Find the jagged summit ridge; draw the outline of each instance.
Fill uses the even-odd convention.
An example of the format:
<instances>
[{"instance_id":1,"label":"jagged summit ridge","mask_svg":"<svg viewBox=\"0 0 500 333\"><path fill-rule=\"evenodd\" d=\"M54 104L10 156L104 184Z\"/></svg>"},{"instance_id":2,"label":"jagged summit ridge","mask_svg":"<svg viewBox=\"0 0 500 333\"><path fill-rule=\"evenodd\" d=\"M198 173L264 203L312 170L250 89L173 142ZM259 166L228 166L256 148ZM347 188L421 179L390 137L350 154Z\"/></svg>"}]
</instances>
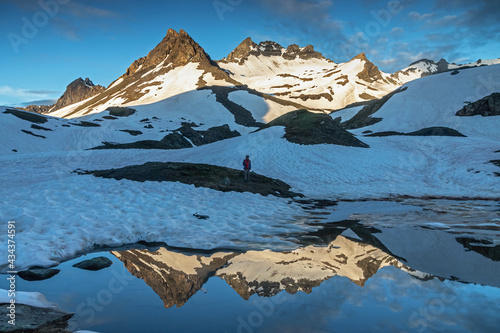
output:
<instances>
[{"instance_id":1,"label":"jagged summit ridge","mask_svg":"<svg viewBox=\"0 0 500 333\"><path fill-rule=\"evenodd\" d=\"M302 48L295 44L291 44L286 48L279 44L273 41L263 41L257 44L249 37L241 43L225 58L220 62L234 62L242 64L252 55L257 57L261 56L266 57L271 57L275 56L282 57L287 60L293 60L298 58L304 60L315 58L318 59L326 59L321 53L314 50L314 47L310 44Z\"/></svg>"},{"instance_id":2,"label":"jagged summit ridge","mask_svg":"<svg viewBox=\"0 0 500 333\"><path fill-rule=\"evenodd\" d=\"M235 48L225 59L226 61L231 62L236 62L243 61L249 55L251 51L256 49L259 46L250 38L252 37L248 37Z\"/></svg>"},{"instance_id":3,"label":"jagged summit ridge","mask_svg":"<svg viewBox=\"0 0 500 333\"><path fill-rule=\"evenodd\" d=\"M178 32L173 29L169 29L166 35L163 39L153 50L149 52L147 56L140 58L132 63L130 67L127 70L124 76L130 76L139 70L157 66L164 63L173 67L183 66L191 62L195 62L210 65L217 66L217 65L199 44L194 41L184 30L180 29Z\"/></svg>"},{"instance_id":4,"label":"jagged summit ridge","mask_svg":"<svg viewBox=\"0 0 500 333\"><path fill-rule=\"evenodd\" d=\"M384 73L368 59L365 53L361 53L348 62L338 64L326 58L311 45L303 47L293 44L286 47L272 41L264 41L257 44L249 37L244 40L225 58L217 62L213 61L201 46L190 37L186 31L169 29L161 42L145 56L134 61L123 74L104 91L83 103L71 104L54 113L55 116L68 117L75 117L103 111L110 106L129 106L156 103L177 95L209 87L235 87L240 86L252 90L254 95L273 100L280 106L273 105L273 110L268 112L265 116L266 121L289 111L293 108L314 111L329 111L342 108L353 103L359 103L379 98L410 81L436 72L429 72L426 66L414 65L418 68L408 68L393 74ZM230 94L236 105L249 104L248 108L254 107L254 102L250 103L243 92ZM217 102L221 102L223 93L219 88L215 88L219 93ZM454 68L455 64L449 64L447 68ZM499 61L487 61L488 65ZM474 66L484 65L479 61ZM92 86L84 82L84 86ZM439 64L446 63L443 59ZM434 63L433 68L439 66Z\"/></svg>"}]
</instances>

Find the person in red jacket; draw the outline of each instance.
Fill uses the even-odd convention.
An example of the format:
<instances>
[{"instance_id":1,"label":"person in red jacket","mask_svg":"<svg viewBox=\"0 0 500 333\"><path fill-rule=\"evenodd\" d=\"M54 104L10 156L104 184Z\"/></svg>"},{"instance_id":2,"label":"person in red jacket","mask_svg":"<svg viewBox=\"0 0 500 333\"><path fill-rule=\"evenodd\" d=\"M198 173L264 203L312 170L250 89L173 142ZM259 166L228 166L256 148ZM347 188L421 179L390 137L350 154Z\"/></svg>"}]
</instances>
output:
<instances>
[{"instance_id":1,"label":"person in red jacket","mask_svg":"<svg viewBox=\"0 0 500 333\"><path fill-rule=\"evenodd\" d=\"M251 168L251 162L249 158L249 156L248 154L243 162L244 176L245 183L249 181L249 177Z\"/></svg>"}]
</instances>

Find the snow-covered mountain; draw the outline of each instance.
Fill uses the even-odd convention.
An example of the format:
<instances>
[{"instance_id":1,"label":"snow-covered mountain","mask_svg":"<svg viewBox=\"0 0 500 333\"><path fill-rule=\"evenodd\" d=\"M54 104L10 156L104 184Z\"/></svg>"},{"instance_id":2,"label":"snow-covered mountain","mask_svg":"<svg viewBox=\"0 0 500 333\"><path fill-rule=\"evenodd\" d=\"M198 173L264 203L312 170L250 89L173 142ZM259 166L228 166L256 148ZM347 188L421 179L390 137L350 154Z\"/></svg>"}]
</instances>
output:
<instances>
[{"instance_id":1,"label":"snow-covered mountain","mask_svg":"<svg viewBox=\"0 0 500 333\"><path fill-rule=\"evenodd\" d=\"M58 110L53 113L54 116L72 118L102 111L111 106L148 104L162 100L209 85L216 85L223 86L239 84L231 79L227 73L221 69L199 45L182 29L179 33L170 28L165 37L148 55L133 62L123 75L116 80L102 93L96 96Z\"/></svg>"},{"instance_id":2,"label":"snow-covered mountain","mask_svg":"<svg viewBox=\"0 0 500 333\"><path fill-rule=\"evenodd\" d=\"M390 74L383 73L361 53L347 63L337 64L315 51L311 45L301 48L294 44L285 48L274 42L270 41L262 42L257 45L249 37L225 58L219 61L219 65L231 73L234 79L241 82L258 91L305 105L309 110L329 111L342 108L349 104L380 98L400 86L401 82L393 79ZM240 92L236 94L231 94L230 98L237 102L244 103L247 97L245 93Z\"/></svg>"},{"instance_id":3,"label":"snow-covered mountain","mask_svg":"<svg viewBox=\"0 0 500 333\"><path fill-rule=\"evenodd\" d=\"M488 60L482 60L480 59L475 62L463 64L448 63L445 59L441 59L437 62L427 59L422 59L414 62L407 67L393 74L392 77L405 83L415 79L430 75L437 74L452 70L464 69L473 67L486 66L497 64L500 64L500 58L496 59Z\"/></svg>"},{"instance_id":4,"label":"snow-covered mountain","mask_svg":"<svg viewBox=\"0 0 500 333\"><path fill-rule=\"evenodd\" d=\"M225 58L219 61L213 61L203 48L192 39L184 30L176 31L170 28L165 37L148 55L133 62L124 74L103 91L95 95L95 88L90 95L78 94L79 98L65 98L66 92L52 109L52 116L71 118L102 112L109 107L122 106L163 105L167 99L174 97L187 103L195 96L204 96L206 91L211 91L216 97L215 101L233 113L235 106L259 114L256 118L238 123L248 125L257 122L266 123L287 112L302 108L317 112L328 112L343 108L354 103L361 103L381 98L409 81L431 74L461 67L442 60L437 63L424 59L399 72L392 74L382 72L362 53L345 63L338 64L326 58L311 45L303 47L293 44L286 48L270 40L257 44L248 37ZM496 63L494 61L479 62L475 65ZM213 99L209 98L206 104L210 104ZM206 90L197 95L201 89Z\"/></svg>"}]
</instances>

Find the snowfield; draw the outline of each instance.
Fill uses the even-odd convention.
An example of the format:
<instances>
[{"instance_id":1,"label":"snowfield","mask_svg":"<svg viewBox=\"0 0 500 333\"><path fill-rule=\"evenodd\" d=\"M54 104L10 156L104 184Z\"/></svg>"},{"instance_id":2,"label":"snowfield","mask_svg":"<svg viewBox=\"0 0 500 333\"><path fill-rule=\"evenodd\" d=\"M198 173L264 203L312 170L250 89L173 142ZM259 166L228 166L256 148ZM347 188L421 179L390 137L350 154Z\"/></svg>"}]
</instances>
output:
<instances>
[{"instance_id":1,"label":"snowfield","mask_svg":"<svg viewBox=\"0 0 500 333\"><path fill-rule=\"evenodd\" d=\"M141 164L149 161L206 163L239 169L244 155L251 155L253 172L280 179L292 186L292 190L313 198L336 199L376 198L400 195L421 196L425 195L500 198L500 178L493 175L499 168L487 162L500 157L500 117L458 117L454 115L466 101L475 101L500 89L500 65L474 69L461 70L457 76L445 73L407 83L408 90L395 95L373 116L384 118L380 123L352 131L371 148L358 148L330 145L303 146L291 143L283 138L283 127L274 127L252 133L253 129L234 124L233 116L217 102L210 91L195 91L181 94L152 104L136 106L137 113L126 118L100 121L101 127L81 127L70 124L81 120L93 121L109 113L99 113L72 120L52 118L40 125L52 131L32 129L30 122L2 112L6 108L0 108L0 221L16 221L16 269L21 270L34 265L50 266L100 246L114 246L141 241L164 242L172 246L202 249L228 248L255 249L271 248L277 250L296 248L296 244L280 235L310 229L301 206L288 199L245 193L220 192L178 183L119 181L75 174L75 169L98 170ZM158 140L179 126L182 121L203 123L202 129L226 123L240 132L242 136L192 148L176 150L84 150L99 145L102 141L129 142L148 139ZM361 134L367 130L408 132L432 126L446 126L459 131L468 137L365 137ZM254 102L245 91L230 94L231 99L250 106ZM0 272L7 271L6 239L1 239ZM153 129L146 129L140 119L158 117ZM143 130L143 135L135 137L121 130ZM197 212L211 217L207 220L199 220L192 215ZM262 109L256 109L254 116L258 114L264 119L268 114ZM344 110L341 117L353 117L352 110ZM46 138L31 135L20 131L27 130Z\"/></svg>"}]
</instances>

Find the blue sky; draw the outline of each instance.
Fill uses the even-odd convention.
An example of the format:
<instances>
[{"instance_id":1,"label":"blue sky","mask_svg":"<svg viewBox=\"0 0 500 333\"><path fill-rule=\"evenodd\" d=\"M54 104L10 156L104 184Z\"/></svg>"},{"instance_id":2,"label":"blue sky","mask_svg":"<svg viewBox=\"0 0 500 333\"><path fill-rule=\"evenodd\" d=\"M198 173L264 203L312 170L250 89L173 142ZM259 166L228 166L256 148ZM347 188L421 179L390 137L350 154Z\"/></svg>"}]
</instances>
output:
<instances>
[{"instance_id":1,"label":"blue sky","mask_svg":"<svg viewBox=\"0 0 500 333\"><path fill-rule=\"evenodd\" d=\"M500 58L500 1L494 0L417 0L382 1L356 0L346 1L324 0L197 0L190 1L73 0L0 0L1 69L0 76L0 105L20 105L30 102L58 98L70 82L79 77L89 77L95 84L108 85L123 73L134 60L147 54L164 36L169 28L184 29L216 60L223 58L249 35L257 43L264 40L273 40L285 46L294 43L304 46L310 43L327 57L337 62L347 61L360 52L366 52L369 59L385 72L394 72L421 58L438 60L442 57L451 62L463 63L480 59Z\"/></svg>"}]
</instances>

